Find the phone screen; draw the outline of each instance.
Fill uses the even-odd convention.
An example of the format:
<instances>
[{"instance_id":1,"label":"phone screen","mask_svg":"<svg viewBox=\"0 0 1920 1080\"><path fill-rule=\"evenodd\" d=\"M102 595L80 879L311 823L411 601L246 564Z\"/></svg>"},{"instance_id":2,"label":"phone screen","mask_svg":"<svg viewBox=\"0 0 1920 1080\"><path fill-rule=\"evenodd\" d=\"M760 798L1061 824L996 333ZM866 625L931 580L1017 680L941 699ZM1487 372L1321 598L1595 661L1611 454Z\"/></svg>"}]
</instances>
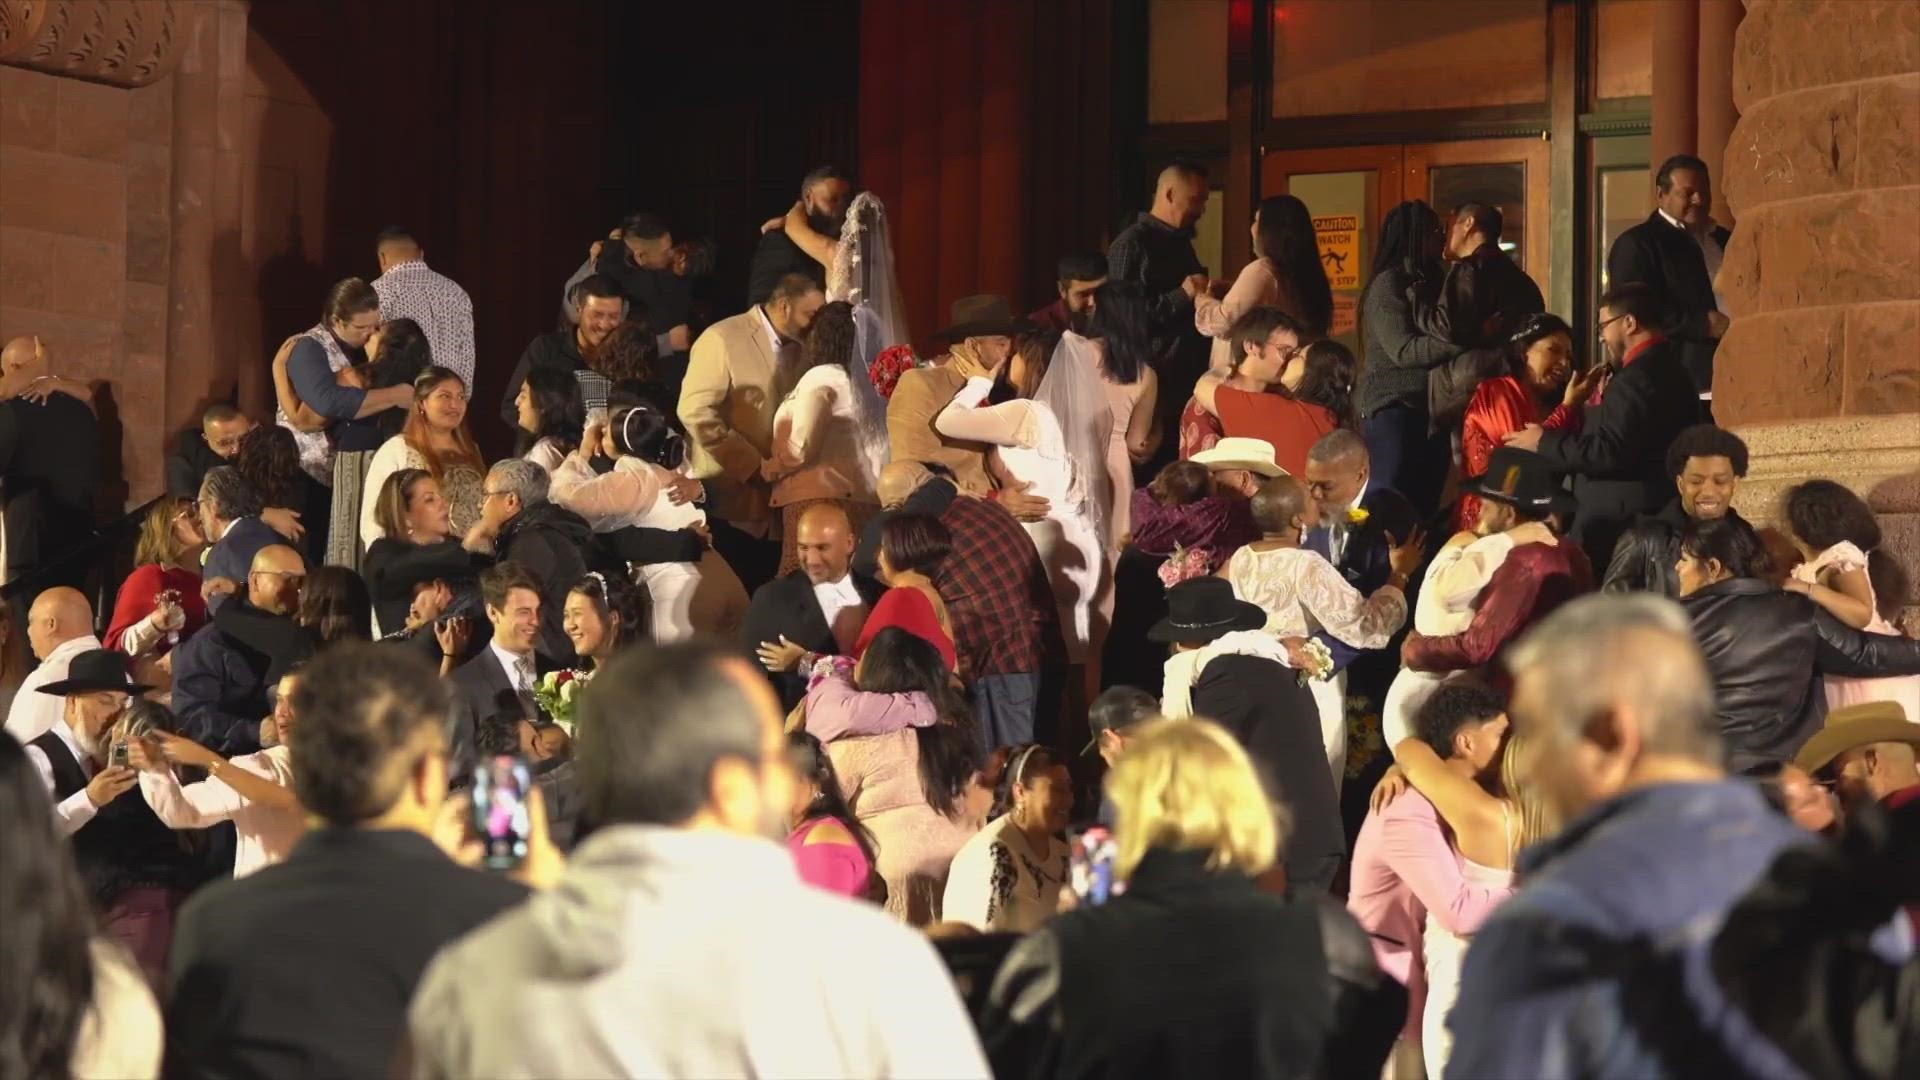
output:
<instances>
[{"instance_id":1,"label":"phone screen","mask_svg":"<svg viewBox=\"0 0 1920 1080\"><path fill-rule=\"evenodd\" d=\"M110 750L109 761L109 766L127 766L130 762L130 756L128 744L124 739L113 743Z\"/></svg>"},{"instance_id":2,"label":"phone screen","mask_svg":"<svg viewBox=\"0 0 1920 1080\"><path fill-rule=\"evenodd\" d=\"M492 870L516 869L526 856L529 838L529 818L527 806L527 793L532 783L531 771L525 760L516 755L497 755L477 765L471 791L474 830L483 844L483 863Z\"/></svg>"},{"instance_id":3,"label":"phone screen","mask_svg":"<svg viewBox=\"0 0 1920 1080\"><path fill-rule=\"evenodd\" d=\"M1070 867L1070 885L1081 904L1098 905L1124 892L1124 884L1116 881L1113 872L1117 846L1110 831L1102 826L1092 826L1075 835L1071 844Z\"/></svg>"}]
</instances>

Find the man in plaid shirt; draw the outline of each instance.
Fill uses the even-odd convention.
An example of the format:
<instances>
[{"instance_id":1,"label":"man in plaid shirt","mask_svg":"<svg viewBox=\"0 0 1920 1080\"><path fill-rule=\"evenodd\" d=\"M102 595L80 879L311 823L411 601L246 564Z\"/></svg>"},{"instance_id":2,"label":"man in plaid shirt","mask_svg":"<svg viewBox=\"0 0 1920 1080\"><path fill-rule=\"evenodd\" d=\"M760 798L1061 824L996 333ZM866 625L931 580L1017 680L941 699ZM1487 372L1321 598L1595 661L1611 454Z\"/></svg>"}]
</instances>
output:
<instances>
[{"instance_id":1,"label":"man in plaid shirt","mask_svg":"<svg viewBox=\"0 0 1920 1080\"><path fill-rule=\"evenodd\" d=\"M882 471L879 488L886 509L868 525L853 565L865 574L876 570L880 531L888 515L917 512L938 518L951 534L953 550L931 576L950 613L963 676L974 689L976 716L989 749L1034 741L1038 717L1052 717L1050 702L1059 688L1045 675L1065 670L1065 651L1057 607L1045 567L1029 534L1009 512L992 499L961 496L943 466L897 461Z\"/></svg>"}]
</instances>

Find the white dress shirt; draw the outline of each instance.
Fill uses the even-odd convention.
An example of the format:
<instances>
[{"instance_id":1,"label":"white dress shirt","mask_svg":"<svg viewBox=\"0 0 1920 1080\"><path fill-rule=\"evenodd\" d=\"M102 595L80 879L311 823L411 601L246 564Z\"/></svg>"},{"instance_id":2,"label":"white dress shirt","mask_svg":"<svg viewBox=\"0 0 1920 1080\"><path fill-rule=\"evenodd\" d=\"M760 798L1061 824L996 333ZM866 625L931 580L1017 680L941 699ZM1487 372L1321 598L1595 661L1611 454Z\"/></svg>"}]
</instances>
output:
<instances>
[{"instance_id":1,"label":"white dress shirt","mask_svg":"<svg viewBox=\"0 0 1920 1080\"><path fill-rule=\"evenodd\" d=\"M104 648L99 640L90 633L63 643L51 651L44 661L23 680L10 707L5 725L6 731L24 745L54 727L64 717L64 697L39 693L37 688L65 680L68 676L70 661L82 652Z\"/></svg>"},{"instance_id":2,"label":"white dress shirt","mask_svg":"<svg viewBox=\"0 0 1920 1080\"><path fill-rule=\"evenodd\" d=\"M531 653L524 657L517 656L501 647L497 642L489 641L489 647L507 675L509 682L517 692L531 694L534 688L534 658Z\"/></svg>"},{"instance_id":3,"label":"white dress shirt","mask_svg":"<svg viewBox=\"0 0 1920 1080\"><path fill-rule=\"evenodd\" d=\"M303 814L251 802L215 776L184 786L170 769L161 771L141 771L139 781L140 792L161 822L173 829L199 829L229 820L235 822L237 839L233 877L241 877L284 859L306 828ZM290 788L292 784L289 748L283 745L230 759L225 767L239 769Z\"/></svg>"},{"instance_id":4,"label":"white dress shirt","mask_svg":"<svg viewBox=\"0 0 1920 1080\"><path fill-rule=\"evenodd\" d=\"M1718 286L1718 278L1724 256L1724 250L1710 229L1696 234L1661 208L1658 213L1669 224L1687 234L1701 250L1705 261L1717 310L1724 312L1726 307Z\"/></svg>"},{"instance_id":5,"label":"white dress shirt","mask_svg":"<svg viewBox=\"0 0 1920 1080\"><path fill-rule=\"evenodd\" d=\"M867 614L867 606L859 593L849 572L835 582L814 585L813 590L824 619L843 655L852 655Z\"/></svg>"},{"instance_id":6,"label":"white dress shirt","mask_svg":"<svg viewBox=\"0 0 1920 1080\"><path fill-rule=\"evenodd\" d=\"M1346 549L1347 543L1354 526L1349 523L1347 516L1362 505L1370 480L1370 476L1363 484L1350 504L1333 516L1333 520L1329 522L1329 548L1330 560L1337 566L1342 562Z\"/></svg>"},{"instance_id":7,"label":"white dress shirt","mask_svg":"<svg viewBox=\"0 0 1920 1080\"><path fill-rule=\"evenodd\" d=\"M54 814L58 833L62 836L69 836L90 822L98 812L84 787L54 804ZM99 772L99 765L81 748L74 734L63 719L58 719L50 729L66 746L90 778ZM24 750L37 771L50 797L54 796L56 787L52 763L44 751L36 746L28 746ZM51 699L63 702L63 698Z\"/></svg>"}]
</instances>

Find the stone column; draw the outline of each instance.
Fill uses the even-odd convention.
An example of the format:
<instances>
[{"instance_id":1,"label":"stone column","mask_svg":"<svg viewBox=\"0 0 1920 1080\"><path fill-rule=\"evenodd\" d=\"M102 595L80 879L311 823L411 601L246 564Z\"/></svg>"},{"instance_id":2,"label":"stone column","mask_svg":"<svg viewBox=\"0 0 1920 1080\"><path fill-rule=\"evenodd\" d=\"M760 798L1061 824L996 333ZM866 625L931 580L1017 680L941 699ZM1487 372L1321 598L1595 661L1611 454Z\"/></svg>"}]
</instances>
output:
<instances>
[{"instance_id":1,"label":"stone column","mask_svg":"<svg viewBox=\"0 0 1920 1080\"><path fill-rule=\"evenodd\" d=\"M1653 95L1649 161L1652 170L1673 154L1695 153L1699 144L1698 134L1699 0L1665 0L1653 9ZM1647 191L1654 190L1651 175Z\"/></svg>"},{"instance_id":2,"label":"stone column","mask_svg":"<svg viewBox=\"0 0 1920 1080\"><path fill-rule=\"evenodd\" d=\"M1716 415L1748 439L1754 462L1740 505L1749 518L1768 523L1779 488L1810 475L1837 479L1859 491L1879 514L1887 546L1920 573L1920 261L1914 239L1920 236L1920 5L1908 0L1749 0L1736 36L1732 98L1741 115L1725 153L1724 192L1739 220L1719 278L1733 321L1716 360Z\"/></svg>"},{"instance_id":3,"label":"stone column","mask_svg":"<svg viewBox=\"0 0 1920 1080\"><path fill-rule=\"evenodd\" d=\"M1697 79L1697 154L1706 164L1715 182L1712 212L1717 222L1730 228L1735 224L1723 185L1716 182L1723 176L1723 153L1739 115L1733 103L1732 76L1735 35L1744 11L1741 0L1699 0Z\"/></svg>"}]
</instances>

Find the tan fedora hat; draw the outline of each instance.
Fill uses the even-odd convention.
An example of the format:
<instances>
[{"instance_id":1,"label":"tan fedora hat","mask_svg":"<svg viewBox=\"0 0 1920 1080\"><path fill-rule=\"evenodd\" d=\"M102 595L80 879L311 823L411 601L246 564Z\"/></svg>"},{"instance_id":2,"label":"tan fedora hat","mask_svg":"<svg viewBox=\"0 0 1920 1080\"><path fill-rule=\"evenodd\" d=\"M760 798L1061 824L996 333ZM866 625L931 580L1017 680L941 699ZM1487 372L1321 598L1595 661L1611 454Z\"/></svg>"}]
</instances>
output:
<instances>
[{"instance_id":1,"label":"tan fedora hat","mask_svg":"<svg viewBox=\"0 0 1920 1080\"><path fill-rule=\"evenodd\" d=\"M1193 454L1189 460L1213 470L1244 469L1266 478L1289 475L1286 470L1277 464L1272 444L1264 440L1245 437L1224 437L1209 449Z\"/></svg>"},{"instance_id":2,"label":"tan fedora hat","mask_svg":"<svg viewBox=\"0 0 1920 1080\"><path fill-rule=\"evenodd\" d=\"M1827 717L1825 726L1804 745L1795 757L1795 764L1810 773L1817 772L1848 751L1878 743L1909 743L1920 747L1920 723L1910 722L1899 703L1882 701L1860 704L1833 710Z\"/></svg>"}]
</instances>

